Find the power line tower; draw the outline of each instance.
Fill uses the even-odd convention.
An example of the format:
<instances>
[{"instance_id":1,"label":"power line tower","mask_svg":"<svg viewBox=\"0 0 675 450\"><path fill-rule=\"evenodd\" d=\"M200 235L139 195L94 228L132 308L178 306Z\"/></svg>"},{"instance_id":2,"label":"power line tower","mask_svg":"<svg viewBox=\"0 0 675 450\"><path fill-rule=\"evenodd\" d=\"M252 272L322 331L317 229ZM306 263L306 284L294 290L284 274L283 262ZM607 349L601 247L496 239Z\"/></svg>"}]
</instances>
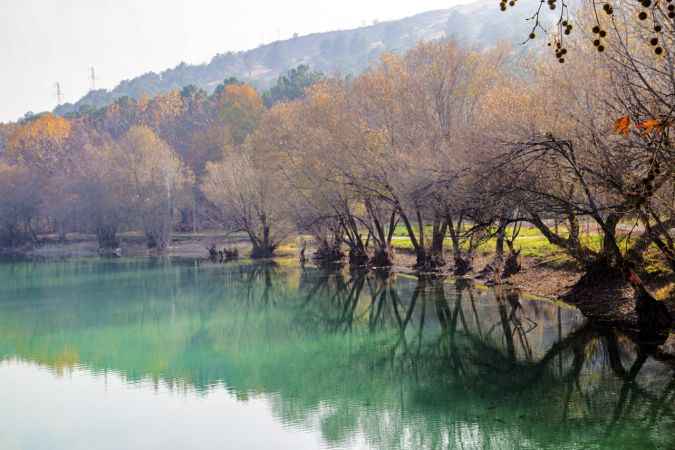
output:
<instances>
[{"instance_id":1,"label":"power line tower","mask_svg":"<svg viewBox=\"0 0 675 450\"><path fill-rule=\"evenodd\" d=\"M90 75L91 89L92 91L96 90L96 83L97 77L96 79L95 71L94 67L91 67L90 70Z\"/></svg>"},{"instance_id":2,"label":"power line tower","mask_svg":"<svg viewBox=\"0 0 675 450\"><path fill-rule=\"evenodd\" d=\"M57 105L57 106L62 104L63 102L63 94L61 88L61 86L59 82L56 82L55 87L56 87Z\"/></svg>"}]
</instances>

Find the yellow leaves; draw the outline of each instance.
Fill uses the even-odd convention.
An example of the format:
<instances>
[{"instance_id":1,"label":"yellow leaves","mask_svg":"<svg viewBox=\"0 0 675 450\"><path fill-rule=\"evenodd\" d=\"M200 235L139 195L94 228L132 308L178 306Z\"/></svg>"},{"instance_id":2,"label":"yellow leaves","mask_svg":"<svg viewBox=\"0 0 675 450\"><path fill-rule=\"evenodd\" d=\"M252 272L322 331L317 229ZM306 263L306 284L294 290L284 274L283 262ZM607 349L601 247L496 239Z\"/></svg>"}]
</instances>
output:
<instances>
[{"instance_id":1,"label":"yellow leaves","mask_svg":"<svg viewBox=\"0 0 675 450\"><path fill-rule=\"evenodd\" d=\"M184 106L183 100L178 90L174 90L165 94L157 96L151 100L147 105L142 105L146 100L142 98L137 105L138 110L146 112L148 124L155 128L159 128L162 123L166 123L177 118L182 114Z\"/></svg>"},{"instance_id":2,"label":"yellow leaves","mask_svg":"<svg viewBox=\"0 0 675 450\"><path fill-rule=\"evenodd\" d=\"M237 109L241 109L251 111L257 111L262 109L263 105L262 100L255 89L251 86L246 84L232 84L225 86L222 96L223 101L228 104Z\"/></svg>"},{"instance_id":3,"label":"yellow leaves","mask_svg":"<svg viewBox=\"0 0 675 450\"><path fill-rule=\"evenodd\" d=\"M324 109L328 107L331 103L331 97L329 93L323 90L315 90L309 100L311 101L313 107L319 109Z\"/></svg>"},{"instance_id":4,"label":"yellow leaves","mask_svg":"<svg viewBox=\"0 0 675 450\"><path fill-rule=\"evenodd\" d=\"M264 106L261 98L253 87L243 84L231 84L226 86L220 94L218 100L221 118L231 129L234 138L235 144L240 145L251 132L256 128L258 121L264 110Z\"/></svg>"},{"instance_id":5,"label":"yellow leaves","mask_svg":"<svg viewBox=\"0 0 675 450\"><path fill-rule=\"evenodd\" d=\"M617 134L621 134L625 136L628 136L630 129L631 119L627 116L623 116L616 120L615 124L614 129Z\"/></svg>"},{"instance_id":6,"label":"yellow leaves","mask_svg":"<svg viewBox=\"0 0 675 450\"><path fill-rule=\"evenodd\" d=\"M114 164L118 166L123 179L119 181L129 193L125 196L132 200L133 207L142 208L152 208L159 204L167 195L171 195L172 201L184 198L193 180L193 175L182 163L178 156L170 146L149 128L144 126L134 126L118 141L120 150L116 156Z\"/></svg>"},{"instance_id":7,"label":"yellow leaves","mask_svg":"<svg viewBox=\"0 0 675 450\"><path fill-rule=\"evenodd\" d=\"M7 144L7 153L12 159L40 166L46 168L55 164L60 160L65 148L66 142L71 135L72 127L69 121L61 117L49 113L42 115L19 126L10 137Z\"/></svg>"},{"instance_id":8,"label":"yellow leaves","mask_svg":"<svg viewBox=\"0 0 675 450\"><path fill-rule=\"evenodd\" d=\"M34 145L38 140L47 139L61 143L70 135L71 125L69 121L61 117L50 114L45 114L34 120L32 120L18 128L10 138L9 142L9 146L15 148L25 146Z\"/></svg>"},{"instance_id":9,"label":"yellow leaves","mask_svg":"<svg viewBox=\"0 0 675 450\"><path fill-rule=\"evenodd\" d=\"M654 297L658 300L665 300L674 296L675 292L675 283L669 283L654 292Z\"/></svg>"},{"instance_id":10,"label":"yellow leaves","mask_svg":"<svg viewBox=\"0 0 675 450\"><path fill-rule=\"evenodd\" d=\"M390 70L402 70L403 66L403 60L401 56L391 52L387 52L380 55L380 60L382 65Z\"/></svg>"}]
</instances>

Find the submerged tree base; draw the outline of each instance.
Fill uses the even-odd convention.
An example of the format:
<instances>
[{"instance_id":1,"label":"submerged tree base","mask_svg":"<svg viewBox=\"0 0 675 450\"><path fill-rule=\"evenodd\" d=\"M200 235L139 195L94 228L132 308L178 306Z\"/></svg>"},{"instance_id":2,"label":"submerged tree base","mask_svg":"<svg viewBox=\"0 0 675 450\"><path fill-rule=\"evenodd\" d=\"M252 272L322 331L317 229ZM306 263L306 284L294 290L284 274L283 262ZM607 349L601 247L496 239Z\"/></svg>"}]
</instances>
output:
<instances>
[{"instance_id":1,"label":"submerged tree base","mask_svg":"<svg viewBox=\"0 0 675 450\"><path fill-rule=\"evenodd\" d=\"M99 248L98 252L99 256L103 257L118 258L122 256L122 251L120 247L116 247L118 248Z\"/></svg>"},{"instance_id":2,"label":"submerged tree base","mask_svg":"<svg viewBox=\"0 0 675 450\"><path fill-rule=\"evenodd\" d=\"M561 296L561 299L578 307L583 314L600 322L626 326L639 329L641 334L646 337L668 334L671 330L675 313L675 301L657 301L643 289L641 290L631 284L622 270L602 265L598 265L590 268L587 272L568 292Z\"/></svg>"},{"instance_id":3,"label":"submerged tree base","mask_svg":"<svg viewBox=\"0 0 675 450\"><path fill-rule=\"evenodd\" d=\"M218 250L215 244L213 244L208 248L209 254L209 261L216 263L223 263L239 259L239 250L236 248L223 248L222 250Z\"/></svg>"},{"instance_id":4,"label":"submerged tree base","mask_svg":"<svg viewBox=\"0 0 675 450\"><path fill-rule=\"evenodd\" d=\"M38 241L36 236L28 232L12 230L13 231L0 230L0 247L10 251L31 247L35 245Z\"/></svg>"},{"instance_id":5,"label":"submerged tree base","mask_svg":"<svg viewBox=\"0 0 675 450\"><path fill-rule=\"evenodd\" d=\"M152 251L159 253L166 251L169 245L169 242L171 238L170 236L158 236L154 234L146 234L147 242L147 248Z\"/></svg>"},{"instance_id":6,"label":"submerged tree base","mask_svg":"<svg viewBox=\"0 0 675 450\"><path fill-rule=\"evenodd\" d=\"M321 266L332 264L337 264L341 263L345 256L339 247L333 246L320 246L314 253L312 256L314 262Z\"/></svg>"},{"instance_id":7,"label":"submerged tree base","mask_svg":"<svg viewBox=\"0 0 675 450\"><path fill-rule=\"evenodd\" d=\"M367 267L369 262L369 256L365 253L359 250L352 249L349 253L349 257L348 258L350 267L355 268L363 267Z\"/></svg>"},{"instance_id":8,"label":"submerged tree base","mask_svg":"<svg viewBox=\"0 0 675 450\"><path fill-rule=\"evenodd\" d=\"M374 254L368 262L368 266L375 268L388 268L393 266L394 255L392 249L385 249L377 249Z\"/></svg>"},{"instance_id":9,"label":"submerged tree base","mask_svg":"<svg viewBox=\"0 0 675 450\"><path fill-rule=\"evenodd\" d=\"M253 259L265 259L274 257L274 255L276 248L272 247L257 246L252 249L250 257Z\"/></svg>"},{"instance_id":10,"label":"submerged tree base","mask_svg":"<svg viewBox=\"0 0 675 450\"><path fill-rule=\"evenodd\" d=\"M99 247L99 253L106 253L120 249L120 242L117 236L117 228L115 227L102 226L97 228L96 233L97 240Z\"/></svg>"},{"instance_id":11,"label":"submerged tree base","mask_svg":"<svg viewBox=\"0 0 675 450\"><path fill-rule=\"evenodd\" d=\"M522 270L522 266L520 260L520 250L515 251L511 251L507 257L504 263L503 272L503 278L509 278L513 275L517 274Z\"/></svg>"},{"instance_id":12,"label":"submerged tree base","mask_svg":"<svg viewBox=\"0 0 675 450\"><path fill-rule=\"evenodd\" d=\"M447 264L442 254L438 252L429 252L425 250L422 250L416 253L416 261L413 267L417 272L424 273L434 273L441 272L442 270Z\"/></svg>"},{"instance_id":13,"label":"submerged tree base","mask_svg":"<svg viewBox=\"0 0 675 450\"><path fill-rule=\"evenodd\" d=\"M453 271L454 275L459 276L463 276L467 274L473 270L472 260L468 257L455 256L454 261L454 267Z\"/></svg>"}]
</instances>

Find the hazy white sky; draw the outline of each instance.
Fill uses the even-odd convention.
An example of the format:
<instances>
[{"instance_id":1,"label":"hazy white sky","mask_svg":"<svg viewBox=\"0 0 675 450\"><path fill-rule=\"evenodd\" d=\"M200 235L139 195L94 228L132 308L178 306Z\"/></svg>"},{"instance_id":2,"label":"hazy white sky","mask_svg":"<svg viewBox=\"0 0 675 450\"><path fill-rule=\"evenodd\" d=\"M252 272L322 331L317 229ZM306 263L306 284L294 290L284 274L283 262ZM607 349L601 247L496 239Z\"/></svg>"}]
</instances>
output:
<instances>
[{"instance_id":1,"label":"hazy white sky","mask_svg":"<svg viewBox=\"0 0 675 450\"><path fill-rule=\"evenodd\" d=\"M280 38L287 38L296 32L300 34L357 27L377 19L381 21L400 18L433 9L442 9L471 1L463 0L253 0L246 1L208 0L0 0L0 121L14 120L28 111L38 112L52 109L56 104L56 81L61 83L65 101L75 101L87 92L90 86L89 67L95 67L99 88L112 88L120 81L151 71L160 71L174 66L183 61L190 63L206 62L217 53L249 49Z\"/></svg>"}]
</instances>

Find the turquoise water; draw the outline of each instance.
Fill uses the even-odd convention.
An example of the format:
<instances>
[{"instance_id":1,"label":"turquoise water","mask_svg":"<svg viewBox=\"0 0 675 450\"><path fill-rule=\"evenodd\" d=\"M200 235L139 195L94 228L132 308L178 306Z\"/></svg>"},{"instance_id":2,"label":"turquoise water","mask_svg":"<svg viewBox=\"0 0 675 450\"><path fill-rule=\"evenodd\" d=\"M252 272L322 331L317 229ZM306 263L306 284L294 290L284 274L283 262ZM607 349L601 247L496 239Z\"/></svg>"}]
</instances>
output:
<instances>
[{"instance_id":1,"label":"turquoise water","mask_svg":"<svg viewBox=\"0 0 675 450\"><path fill-rule=\"evenodd\" d=\"M192 261L91 259L65 262L28 262L0 264L0 450L27 449L380 449L674 449L675 445L675 339L657 348L638 346L626 333L595 327L567 305L522 299L506 292L400 276L391 278L267 265L213 266Z\"/></svg>"}]
</instances>

